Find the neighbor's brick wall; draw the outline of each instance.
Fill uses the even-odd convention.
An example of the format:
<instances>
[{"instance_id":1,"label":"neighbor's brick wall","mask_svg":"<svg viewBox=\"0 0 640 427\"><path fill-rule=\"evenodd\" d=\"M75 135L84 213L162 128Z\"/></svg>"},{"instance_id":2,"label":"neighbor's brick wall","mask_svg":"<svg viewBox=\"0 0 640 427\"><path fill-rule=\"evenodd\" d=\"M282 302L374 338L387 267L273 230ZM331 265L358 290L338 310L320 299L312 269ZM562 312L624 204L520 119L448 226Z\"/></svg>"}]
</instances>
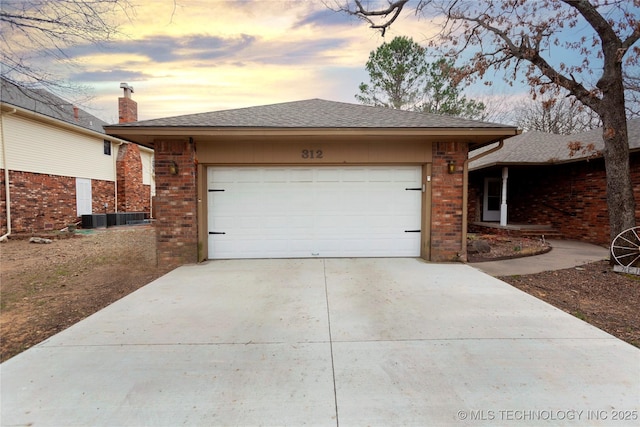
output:
<instances>
[{"instance_id":1,"label":"neighbor's brick wall","mask_svg":"<svg viewBox=\"0 0 640 427\"><path fill-rule=\"evenodd\" d=\"M606 194L606 177L602 158L593 160L559 165L553 165L530 168L509 167L508 192L508 223L523 224L550 225L561 232L564 238L584 241L596 244L608 245L610 240L610 232ZM640 201L640 155L636 154L631 157L632 180L636 201ZM475 173L470 181L469 200L475 194L482 195L483 187L482 173ZM482 210L481 204L473 205L469 202L469 222L473 222L475 215ZM640 203L636 208L636 218L640 221ZM496 177L501 172L497 170Z\"/></svg>"},{"instance_id":2,"label":"neighbor's brick wall","mask_svg":"<svg viewBox=\"0 0 640 427\"><path fill-rule=\"evenodd\" d=\"M156 194L154 201L156 222L157 254L158 263L164 266L176 267L183 264L197 262L198 250L197 219L197 201L195 147L191 141L157 141L155 145L155 162ZM178 170L178 175L170 175L169 168L172 162L176 163Z\"/></svg>"},{"instance_id":3,"label":"neighbor's brick wall","mask_svg":"<svg viewBox=\"0 0 640 427\"><path fill-rule=\"evenodd\" d=\"M92 180L92 213L97 214L114 212L115 198L115 183L111 181L96 180ZM74 193L74 201L75 199L75 191ZM107 205L105 209L105 204Z\"/></svg>"},{"instance_id":4,"label":"neighbor's brick wall","mask_svg":"<svg viewBox=\"0 0 640 427\"><path fill-rule=\"evenodd\" d=\"M44 174L39 174L17 171L10 171L10 185L12 233L30 233L48 230L57 230L65 227L80 220L76 213L76 178ZM107 181L92 180L92 187L93 209L106 203L113 207L115 201L115 183ZM6 213L3 208L4 224L6 230ZM103 213L105 208L100 208L97 212Z\"/></svg>"},{"instance_id":5,"label":"neighbor's brick wall","mask_svg":"<svg viewBox=\"0 0 640 427\"><path fill-rule=\"evenodd\" d=\"M466 250L463 246L462 230L463 212L463 182L464 178L463 165L468 153L468 144L459 142L434 143L432 170L431 245L431 261L437 262L466 260ZM448 173L447 167L450 160L454 161L456 165L456 172L452 174Z\"/></svg>"},{"instance_id":6,"label":"neighbor's brick wall","mask_svg":"<svg viewBox=\"0 0 640 427\"><path fill-rule=\"evenodd\" d=\"M116 162L118 203L117 212L150 212L150 185L143 185L143 170L139 147L137 144L124 144L119 147L118 155Z\"/></svg>"}]
</instances>

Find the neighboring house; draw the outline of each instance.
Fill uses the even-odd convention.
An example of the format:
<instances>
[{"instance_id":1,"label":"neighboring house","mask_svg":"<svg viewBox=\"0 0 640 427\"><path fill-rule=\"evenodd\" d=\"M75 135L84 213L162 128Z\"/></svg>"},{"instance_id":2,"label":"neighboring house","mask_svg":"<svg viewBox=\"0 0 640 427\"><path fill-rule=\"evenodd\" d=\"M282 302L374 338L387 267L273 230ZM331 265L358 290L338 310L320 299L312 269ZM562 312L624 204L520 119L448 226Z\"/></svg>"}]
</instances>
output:
<instances>
[{"instance_id":1,"label":"neighboring house","mask_svg":"<svg viewBox=\"0 0 640 427\"><path fill-rule=\"evenodd\" d=\"M467 151L517 134L515 127L442 116L314 99L279 104L166 118L105 126L107 134L154 148L156 164L156 222L158 261L165 265L177 265L209 259L229 258L337 257L414 256L435 261L466 260L466 208L465 182Z\"/></svg>"},{"instance_id":2,"label":"neighboring house","mask_svg":"<svg viewBox=\"0 0 640 427\"><path fill-rule=\"evenodd\" d=\"M0 236L4 238L11 233L32 233L47 230L58 230L79 222L82 215L118 212L149 212L154 189L153 166L153 151L105 134L102 126L106 123L44 90L24 89L2 79L0 103ZM135 103L130 97L124 102ZM127 119L136 120L130 114Z\"/></svg>"},{"instance_id":3,"label":"neighboring house","mask_svg":"<svg viewBox=\"0 0 640 427\"><path fill-rule=\"evenodd\" d=\"M538 233L558 232L565 238L580 240L596 244L608 245L610 238L609 218L606 197L606 177L603 158L601 153L604 147L601 128L582 133L564 136L537 132L528 132L505 140L503 148L476 160L474 158L493 148L496 144L473 151L468 155L471 159L469 167L469 227L495 227L513 231L541 228ZM632 180L636 200L640 200L640 119L628 120L628 131ZM640 219L640 204L636 216Z\"/></svg>"}]
</instances>

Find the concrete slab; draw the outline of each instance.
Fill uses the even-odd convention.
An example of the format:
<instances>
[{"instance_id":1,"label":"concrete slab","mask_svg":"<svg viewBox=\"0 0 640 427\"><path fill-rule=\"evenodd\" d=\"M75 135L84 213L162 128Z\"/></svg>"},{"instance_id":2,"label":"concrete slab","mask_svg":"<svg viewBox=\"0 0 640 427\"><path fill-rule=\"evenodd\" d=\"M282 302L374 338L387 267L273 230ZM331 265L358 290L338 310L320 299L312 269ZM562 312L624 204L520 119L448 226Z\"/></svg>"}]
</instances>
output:
<instances>
[{"instance_id":1,"label":"concrete slab","mask_svg":"<svg viewBox=\"0 0 640 427\"><path fill-rule=\"evenodd\" d=\"M302 260L252 260L251 264L231 261L219 261L178 268L156 281L129 295L125 301L110 306L45 342L46 346L76 345L179 344L266 343L329 341L323 261L318 259Z\"/></svg>"},{"instance_id":2,"label":"concrete slab","mask_svg":"<svg viewBox=\"0 0 640 427\"><path fill-rule=\"evenodd\" d=\"M329 260L326 270L329 304L331 308L332 336L334 341L365 341L388 340L526 338L562 338L609 337L604 332L585 323L566 322L567 314L521 291L485 274L474 274L472 267L458 264L429 264L413 259L350 259L346 260Z\"/></svg>"},{"instance_id":3,"label":"concrete slab","mask_svg":"<svg viewBox=\"0 0 640 427\"><path fill-rule=\"evenodd\" d=\"M612 425L637 425L640 408L640 350L465 264L430 264L414 259L225 260L179 268L61 333L0 365L0 424L44 426L213 425L458 425L463 422L475 425Z\"/></svg>"},{"instance_id":4,"label":"concrete slab","mask_svg":"<svg viewBox=\"0 0 640 427\"><path fill-rule=\"evenodd\" d=\"M623 342L614 344L605 340L593 340L586 346L583 340L555 339L534 340L526 339L474 339L470 340L426 340L338 343L333 344L338 410L341 425L351 426L374 425L431 426L454 425L492 426L499 425L618 425L611 422L615 409L628 408L630 418L638 407L638 380L614 369L594 369L593 361L598 361L601 367L613 358L629 367L638 363L638 355L628 351ZM620 359L613 355L617 351L625 355ZM621 424L632 425L631 419ZM597 420L606 414L607 420ZM605 411L598 416L595 411Z\"/></svg>"},{"instance_id":5,"label":"concrete slab","mask_svg":"<svg viewBox=\"0 0 640 427\"><path fill-rule=\"evenodd\" d=\"M2 365L2 426L164 426L193 425L199 426L232 425L304 425L310 420L323 425L335 424L335 405L330 346L326 344L296 344L144 345L38 347Z\"/></svg>"},{"instance_id":6,"label":"concrete slab","mask_svg":"<svg viewBox=\"0 0 640 427\"><path fill-rule=\"evenodd\" d=\"M540 272L564 269L582 265L593 262L609 259L609 248L603 247L583 242L566 240L547 240L553 249L549 252L541 255L506 260L471 263L472 266L482 271L495 277L500 276L535 274Z\"/></svg>"}]
</instances>

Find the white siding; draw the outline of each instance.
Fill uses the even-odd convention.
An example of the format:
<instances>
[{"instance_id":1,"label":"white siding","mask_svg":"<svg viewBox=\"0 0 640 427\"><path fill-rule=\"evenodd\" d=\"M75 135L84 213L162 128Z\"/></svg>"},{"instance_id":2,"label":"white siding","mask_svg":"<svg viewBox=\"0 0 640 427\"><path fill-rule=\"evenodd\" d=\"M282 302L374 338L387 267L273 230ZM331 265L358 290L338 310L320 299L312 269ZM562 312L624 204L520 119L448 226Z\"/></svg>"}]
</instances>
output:
<instances>
[{"instance_id":1,"label":"white siding","mask_svg":"<svg viewBox=\"0 0 640 427\"><path fill-rule=\"evenodd\" d=\"M28 172L114 181L115 177L113 150L111 156L103 154L103 139L84 135L13 115L3 117L5 139L9 169Z\"/></svg>"},{"instance_id":2,"label":"white siding","mask_svg":"<svg viewBox=\"0 0 640 427\"><path fill-rule=\"evenodd\" d=\"M140 151L142 164L143 174L143 184L151 186L151 195L155 195L155 184L153 163L154 161L154 153L141 150Z\"/></svg>"}]
</instances>

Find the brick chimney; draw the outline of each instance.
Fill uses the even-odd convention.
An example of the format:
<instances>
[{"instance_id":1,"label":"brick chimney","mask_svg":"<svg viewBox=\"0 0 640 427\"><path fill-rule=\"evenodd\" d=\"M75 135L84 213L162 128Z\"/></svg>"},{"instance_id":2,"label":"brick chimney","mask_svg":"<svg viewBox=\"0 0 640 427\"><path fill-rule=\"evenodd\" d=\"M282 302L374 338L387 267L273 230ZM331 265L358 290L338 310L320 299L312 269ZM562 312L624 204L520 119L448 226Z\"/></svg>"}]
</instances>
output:
<instances>
[{"instance_id":1,"label":"brick chimney","mask_svg":"<svg viewBox=\"0 0 640 427\"><path fill-rule=\"evenodd\" d=\"M124 96L118 99L119 113L119 123L126 123L133 122L137 121L137 103L131 98L131 94L134 92L133 88L126 83L121 83L120 88L124 89Z\"/></svg>"}]
</instances>

